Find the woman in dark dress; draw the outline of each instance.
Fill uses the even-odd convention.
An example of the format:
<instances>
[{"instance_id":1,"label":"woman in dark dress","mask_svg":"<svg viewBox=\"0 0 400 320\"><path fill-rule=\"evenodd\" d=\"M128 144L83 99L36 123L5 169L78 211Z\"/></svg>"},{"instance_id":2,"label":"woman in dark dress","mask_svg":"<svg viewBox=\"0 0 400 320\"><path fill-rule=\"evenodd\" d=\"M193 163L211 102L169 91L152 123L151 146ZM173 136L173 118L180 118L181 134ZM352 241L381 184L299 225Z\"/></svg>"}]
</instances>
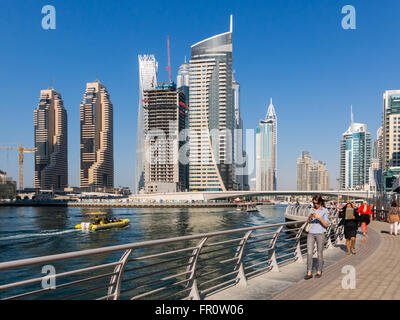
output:
<instances>
[{"instance_id":1,"label":"woman in dark dress","mask_svg":"<svg viewBox=\"0 0 400 320\"><path fill-rule=\"evenodd\" d=\"M342 209L340 215L344 222L344 232L346 240L348 255L352 254L356 254L355 247L356 236L358 228L358 218L357 220L358 215L352 203L348 202Z\"/></svg>"}]
</instances>

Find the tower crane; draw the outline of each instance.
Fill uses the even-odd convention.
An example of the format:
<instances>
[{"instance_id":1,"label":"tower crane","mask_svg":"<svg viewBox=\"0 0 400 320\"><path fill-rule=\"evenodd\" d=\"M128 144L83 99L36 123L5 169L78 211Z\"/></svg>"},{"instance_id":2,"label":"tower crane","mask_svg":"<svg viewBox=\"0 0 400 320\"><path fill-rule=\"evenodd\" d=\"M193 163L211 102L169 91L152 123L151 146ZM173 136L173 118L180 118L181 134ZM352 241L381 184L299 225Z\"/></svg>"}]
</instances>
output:
<instances>
[{"instance_id":1,"label":"tower crane","mask_svg":"<svg viewBox=\"0 0 400 320\"><path fill-rule=\"evenodd\" d=\"M167 69L169 76L169 83L171 83L171 70L170 55L170 47L169 36L167 36L167 41L168 57L168 64Z\"/></svg>"},{"instance_id":2,"label":"tower crane","mask_svg":"<svg viewBox=\"0 0 400 320\"><path fill-rule=\"evenodd\" d=\"M22 146L22 141L18 147L1 147L0 145L0 149L7 150L18 150L19 152L19 190L22 191L23 191L23 167L24 157L24 153L34 153L36 150L36 148L26 148Z\"/></svg>"}]
</instances>

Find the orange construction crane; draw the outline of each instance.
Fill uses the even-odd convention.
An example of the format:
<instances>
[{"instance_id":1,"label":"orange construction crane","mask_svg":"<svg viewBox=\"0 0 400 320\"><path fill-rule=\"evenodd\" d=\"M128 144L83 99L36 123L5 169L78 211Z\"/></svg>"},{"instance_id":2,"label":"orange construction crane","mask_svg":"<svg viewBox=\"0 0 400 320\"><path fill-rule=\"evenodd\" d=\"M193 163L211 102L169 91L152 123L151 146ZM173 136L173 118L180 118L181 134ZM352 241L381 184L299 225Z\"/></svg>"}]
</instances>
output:
<instances>
[{"instance_id":1,"label":"orange construction crane","mask_svg":"<svg viewBox=\"0 0 400 320\"><path fill-rule=\"evenodd\" d=\"M36 150L36 148L26 148L22 146L22 141L18 147L1 147L0 145L0 149L11 150L18 150L19 152L19 190L22 191L23 191L23 168L24 156L24 152L29 153L34 153Z\"/></svg>"},{"instance_id":2,"label":"orange construction crane","mask_svg":"<svg viewBox=\"0 0 400 320\"><path fill-rule=\"evenodd\" d=\"M167 69L169 76L169 83L171 83L171 70L170 55L170 47L169 36L167 36L167 40L168 56L168 64Z\"/></svg>"}]
</instances>

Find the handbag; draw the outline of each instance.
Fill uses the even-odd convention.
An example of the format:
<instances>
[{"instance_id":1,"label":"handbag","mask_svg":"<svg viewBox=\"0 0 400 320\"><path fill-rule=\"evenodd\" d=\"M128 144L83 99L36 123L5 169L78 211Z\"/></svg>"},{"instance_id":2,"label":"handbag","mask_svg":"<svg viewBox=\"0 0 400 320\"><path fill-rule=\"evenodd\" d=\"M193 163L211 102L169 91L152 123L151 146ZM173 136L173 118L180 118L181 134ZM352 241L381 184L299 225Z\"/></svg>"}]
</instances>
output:
<instances>
[{"instance_id":1,"label":"handbag","mask_svg":"<svg viewBox=\"0 0 400 320\"><path fill-rule=\"evenodd\" d=\"M308 233L309 232L310 224L311 223L307 223L307 224L304 230L306 230L304 231Z\"/></svg>"}]
</instances>

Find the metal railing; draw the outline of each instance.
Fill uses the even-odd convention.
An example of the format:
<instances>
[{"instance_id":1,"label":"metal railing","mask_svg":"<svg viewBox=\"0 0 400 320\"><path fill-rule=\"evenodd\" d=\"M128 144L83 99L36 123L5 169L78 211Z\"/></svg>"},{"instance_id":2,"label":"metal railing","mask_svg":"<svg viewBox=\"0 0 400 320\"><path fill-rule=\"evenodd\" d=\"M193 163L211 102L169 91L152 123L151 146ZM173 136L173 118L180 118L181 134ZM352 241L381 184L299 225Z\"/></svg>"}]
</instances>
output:
<instances>
[{"instance_id":1,"label":"metal railing","mask_svg":"<svg viewBox=\"0 0 400 320\"><path fill-rule=\"evenodd\" d=\"M181 237L149 241L60 254L0 263L0 299L102 299L202 299L211 294L234 285L246 286L248 279L269 271L279 271L281 266L294 262L303 262L303 255L306 249L306 242L303 236L305 222L289 222ZM336 244L343 232L336 221L332 221L328 228L325 247L329 248ZM52 269L56 272L43 274L44 266L46 271ZM53 286L47 285L53 281Z\"/></svg>"},{"instance_id":2,"label":"metal railing","mask_svg":"<svg viewBox=\"0 0 400 320\"><path fill-rule=\"evenodd\" d=\"M310 212L310 206L312 205L306 205L302 204L304 205L291 205L287 206L285 213L286 216L290 216L303 217L305 218L309 216ZM371 219L375 221L381 221L385 222L387 220L389 211L390 210L372 208L372 212ZM327 207L329 211L330 218L338 216L338 210L336 207L332 206L327 206Z\"/></svg>"},{"instance_id":3,"label":"metal railing","mask_svg":"<svg viewBox=\"0 0 400 320\"><path fill-rule=\"evenodd\" d=\"M301 205L288 205L286 209L285 213L286 217L288 215L294 216L307 218L309 216L310 212L311 204L303 204ZM326 208L328 209L330 218L337 217L338 213L338 209L334 206L327 205Z\"/></svg>"}]
</instances>

